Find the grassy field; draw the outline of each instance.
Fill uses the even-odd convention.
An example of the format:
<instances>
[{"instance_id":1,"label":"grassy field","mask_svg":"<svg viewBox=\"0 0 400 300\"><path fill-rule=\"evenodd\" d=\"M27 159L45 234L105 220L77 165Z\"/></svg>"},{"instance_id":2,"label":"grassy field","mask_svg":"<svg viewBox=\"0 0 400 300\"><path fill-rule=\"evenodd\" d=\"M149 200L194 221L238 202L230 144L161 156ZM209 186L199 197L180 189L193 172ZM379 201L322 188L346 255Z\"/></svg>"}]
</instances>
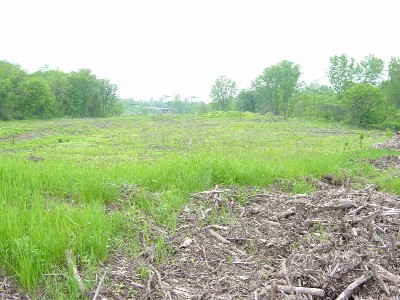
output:
<instances>
[{"instance_id":1,"label":"grassy field","mask_svg":"<svg viewBox=\"0 0 400 300\"><path fill-rule=\"evenodd\" d=\"M85 270L86 286L94 285L94 270L111 249L118 249L136 256L146 244L157 243L160 260L163 256L163 240L151 233L151 224L155 222L173 232L176 224L176 214L190 198L190 194L212 188L216 184L223 186L254 186L265 188L274 185L289 193L311 193L315 187L310 182L328 174L338 179L351 178L358 185L374 183L384 190L400 194L400 180L395 170L378 172L365 160L395 153L388 150L370 150L370 144L390 138L385 132L358 130L340 125L298 120L282 121L267 116L214 113L200 116L136 116L102 119L70 119L0 122L0 269L13 276L22 287L34 296L61 299L74 299L77 288L66 265L65 250L72 249L77 258L77 264Z\"/></svg>"}]
</instances>

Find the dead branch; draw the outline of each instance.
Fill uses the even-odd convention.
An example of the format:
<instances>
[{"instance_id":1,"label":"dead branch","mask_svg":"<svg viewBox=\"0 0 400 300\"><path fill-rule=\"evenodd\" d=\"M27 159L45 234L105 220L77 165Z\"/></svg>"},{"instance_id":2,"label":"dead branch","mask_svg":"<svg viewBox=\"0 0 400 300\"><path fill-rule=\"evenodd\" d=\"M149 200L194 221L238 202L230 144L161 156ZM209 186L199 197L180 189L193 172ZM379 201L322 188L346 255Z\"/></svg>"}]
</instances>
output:
<instances>
[{"instance_id":1,"label":"dead branch","mask_svg":"<svg viewBox=\"0 0 400 300\"><path fill-rule=\"evenodd\" d=\"M282 272L285 277L286 280L289 287L292 287L292 284L290 282L286 266L286 259L285 257L282 261Z\"/></svg>"},{"instance_id":2,"label":"dead branch","mask_svg":"<svg viewBox=\"0 0 400 300\"><path fill-rule=\"evenodd\" d=\"M295 207L291 207L282 213L278 215L277 216L278 220L279 219L285 218L296 213L296 211Z\"/></svg>"},{"instance_id":3,"label":"dead branch","mask_svg":"<svg viewBox=\"0 0 400 300\"><path fill-rule=\"evenodd\" d=\"M208 229L209 234L215 238L223 243L227 244L230 243L230 242L218 233L211 229Z\"/></svg>"},{"instance_id":4,"label":"dead branch","mask_svg":"<svg viewBox=\"0 0 400 300\"><path fill-rule=\"evenodd\" d=\"M81 295L85 295L85 293L86 289L82 279L81 278L79 274L75 263L72 257L72 250L70 249L68 250L66 250L66 257L68 266L70 270L72 270L73 275L75 280L77 283L79 291Z\"/></svg>"},{"instance_id":5,"label":"dead branch","mask_svg":"<svg viewBox=\"0 0 400 300\"><path fill-rule=\"evenodd\" d=\"M103 282L104 282L107 271L107 268L104 273L100 279L100 280L94 295L92 299L92 300L96 300L100 292Z\"/></svg>"},{"instance_id":6,"label":"dead branch","mask_svg":"<svg viewBox=\"0 0 400 300\"><path fill-rule=\"evenodd\" d=\"M131 280L130 285L132 285L134 287L141 288L141 289L145 288L143 285L132 281Z\"/></svg>"},{"instance_id":7,"label":"dead branch","mask_svg":"<svg viewBox=\"0 0 400 300\"><path fill-rule=\"evenodd\" d=\"M363 275L359 277L347 286L345 290L335 299L338 300L344 300L349 299L352 295L355 289L357 288L371 278L371 275L367 275L363 274Z\"/></svg>"},{"instance_id":8,"label":"dead branch","mask_svg":"<svg viewBox=\"0 0 400 300\"><path fill-rule=\"evenodd\" d=\"M374 276L379 283L382 290L389 296L390 296L390 292L388 287L384 281L383 280L379 273L378 274L377 269L372 263L369 267L372 271L374 275Z\"/></svg>"},{"instance_id":9,"label":"dead branch","mask_svg":"<svg viewBox=\"0 0 400 300\"><path fill-rule=\"evenodd\" d=\"M228 189L223 189L221 190L217 188L217 189L212 190L208 191L205 191L192 194L192 198L193 196L210 195L219 194L223 192L229 192L232 190Z\"/></svg>"},{"instance_id":10,"label":"dead branch","mask_svg":"<svg viewBox=\"0 0 400 300\"><path fill-rule=\"evenodd\" d=\"M352 200L348 199L336 199L324 204L319 207L314 211L317 213L323 211L337 210L342 209L347 209L352 208L355 206Z\"/></svg>"},{"instance_id":11,"label":"dead branch","mask_svg":"<svg viewBox=\"0 0 400 300\"><path fill-rule=\"evenodd\" d=\"M202 250L206 266L209 268L211 267L209 265L208 262L205 248L204 247L203 245L201 249Z\"/></svg>"},{"instance_id":12,"label":"dead branch","mask_svg":"<svg viewBox=\"0 0 400 300\"><path fill-rule=\"evenodd\" d=\"M276 289L285 293L305 294L308 295L315 296L324 297L325 293L325 291L321 289L316 288L296 287L292 287L281 285L276 285ZM272 295L272 285L266 285L262 293L259 293L263 295L269 291L271 291L271 297Z\"/></svg>"},{"instance_id":13,"label":"dead branch","mask_svg":"<svg viewBox=\"0 0 400 300\"><path fill-rule=\"evenodd\" d=\"M187 289L179 287L175 287L173 290L173 292L177 295L179 295L185 297L189 299L191 299L193 296Z\"/></svg>"},{"instance_id":14,"label":"dead branch","mask_svg":"<svg viewBox=\"0 0 400 300\"><path fill-rule=\"evenodd\" d=\"M223 230L227 230L230 228L226 226L214 225L209 225L204 228L205 229L210 229Z\"/></svg>"},{"instance_id":15,"label":"dead branch","mask_svg":"<svg viewBox=\"0 0 400 300\"><path fill-rule=\"evenodd\" d=\"M383 279L390 282L391 284L396 285L400 285L400 276L394 274L388 271L379 265L375 264L371 264L371 267L376 270Z\"/></svg>"},{"instance_id":16,"label":"dead branch","mask_svg":"<svg viewBox=\"0 0 400 300\"><path fill-rule=\"evenodd\" d=\"M271 300L275 300L277 296L277 284L275 280L273 280L271 284Z\"/></svg>"},{"instance_id":17,"label":"dead branch","mask_svg":"<svg viewBox=\"0 0 400 300\"><path fill-rule=\"evenodd\" d=\"M149 265L152 270L156 275L160 288L162 288L162 284L161 275L158 270L154 268L154 265L153 267L150 263Z\"/></svg>"}]
</instances>

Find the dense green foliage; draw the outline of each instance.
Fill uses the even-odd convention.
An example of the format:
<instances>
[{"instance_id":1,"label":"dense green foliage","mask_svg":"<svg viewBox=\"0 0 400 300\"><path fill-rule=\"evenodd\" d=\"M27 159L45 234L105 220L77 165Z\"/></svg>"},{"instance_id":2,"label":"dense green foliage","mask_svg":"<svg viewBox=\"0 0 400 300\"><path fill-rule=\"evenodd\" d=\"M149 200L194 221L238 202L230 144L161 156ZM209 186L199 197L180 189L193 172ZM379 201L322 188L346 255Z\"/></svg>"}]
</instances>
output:
<instances>
[{"instance_id":1,"label":"dense green foliage","mask_svg":"<svg viewBox=\"0 0 400 300\"><path fill-rule=\"evenodd\" d=\"M44 69L29 75L20 66L4 61L0 61L0 120L40 118L46 118L58 116L85 117L105 117L122 113L122 107L118 102L117 87L108 80L98 79L90 70L82 69L76 72L66 73L61 71Z\"/></svg>"},{"instance_id":2,"label":"dense green foliage","mask_svg":"<svg viewBox=\"0 0 400 300\"><path fill-rule=\"evenodd\" d=\"M260 109L265 112L267 111L279 115L283 115L287 119L289 115L289 106L296 88L297 88L300 75L300 66L288 61L283 61L278 64L264 69L263 74L257 77L253 84L253 88L262 100L259 104Z\"/></svg>"},{"instance_id":3,"label":"dense green foliage","mask_svg":"<svg viewBox=\"0 0 400 300\"><path fill-rule=\"evenodd\" d=\"M330 67L327 73L331 86L320 85L317 80L307 85L300 81L301 67L293 62L285 60L264 69L262 73L254 79L249 87L238 92L236 82L224 75L216 79L210 91L211 103L207 104L195 101L193 97L183 100L178 95L157 101L144 101L129 99L119 101L117 93L117 87L108 80L98 79L90 70L82 69L76 72L67 73L57 70L44 69L29 75L20 66L3 61L0 62L0 120L42 118L66 116L77 117L103 117L121 114L125 110L126 114L162 114L166 113L179 114L196 114L219 110L224 111L233 110L273 114L284 119L291 117L303 117L322 118L328 121L343 122L357 126L382 129L400 130L400 58L391 58L385 70L385 61L370 54L360 61L343 54L330 57Z\"/></svg>"},{"instance_id":4,"label":"dense green foliage","mask_svg":"<svg viewBox=\"0 0 400 300\"><path fill-rule=\"evenodd\" d=\"M299 81L300 75L300 66L288 61L283 61L267 68L252 83L250 88L242 89L236 97L236 110L265 113L271 113L286 119L290 117L305 117L322 118L329 121L344 122L357 126L384 129L389 128L396 131L400 129L400 58L392 58L388 65L388 75L385 80L385 61L370 55L359 62L343 54L330 57L330 67L327 73L331 86L324 86L316 82L306 85Z\"/></svg>"},{"instance_id":5,"label":"dense green foliage","mask_svg":"<svg viewBox=\"0 0 400 300\"><path fill-rule=\"evenodd\" d=\"M223 111L226 111L233 100L237 93L237 86L235 82L224 75L217 77L212 87L210 92L210 96L213 102L218 105L219 109Z\"/></svg>"}]
</instances>

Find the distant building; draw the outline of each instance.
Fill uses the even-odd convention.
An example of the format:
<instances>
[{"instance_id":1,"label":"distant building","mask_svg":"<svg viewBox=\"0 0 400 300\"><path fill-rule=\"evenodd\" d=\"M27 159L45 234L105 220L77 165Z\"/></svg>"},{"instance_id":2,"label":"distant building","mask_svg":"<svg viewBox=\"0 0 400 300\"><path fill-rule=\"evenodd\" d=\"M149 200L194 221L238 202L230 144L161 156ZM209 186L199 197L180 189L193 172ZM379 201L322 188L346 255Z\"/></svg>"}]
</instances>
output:
<instances>
[{"instance_id":1,"label":"distant building","mask_svg":"<svg viewBox=\"0 0 400 300\"><path fill-rule=\"evenodd\" d=\"M171 112L171 108L167 108L153 107L146 107L146 109L150 110L156 113L165 114L169 112Z\"/></svg>"},{"instance_id":2,"label":"distant building","mask_svg":"<svg viewBox=\"0 0 400 300\"><path fill-rule=\"evenodd\" d=\"M190 96L192 97L188 97L183 100L188 103L202 102L201 99L195 96Z\"/></svg>"}]
</instances>

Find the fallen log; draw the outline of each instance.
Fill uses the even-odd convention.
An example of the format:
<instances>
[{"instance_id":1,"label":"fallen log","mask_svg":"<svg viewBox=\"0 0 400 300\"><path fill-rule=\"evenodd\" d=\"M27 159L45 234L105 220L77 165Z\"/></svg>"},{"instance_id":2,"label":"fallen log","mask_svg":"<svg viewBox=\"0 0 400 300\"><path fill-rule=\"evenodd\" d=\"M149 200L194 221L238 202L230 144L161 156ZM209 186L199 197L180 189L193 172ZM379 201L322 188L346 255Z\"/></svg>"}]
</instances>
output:
<instances>
[{"instance_id":1,"label":"fallen log","mask_svg":"<svg viewBox=\"0 0 400 300\"><path fill-rule=\"evenodd\" d=\"M281 291L285 293L294 294L302 294L314 296L323 297L325 296L325 291L321 289L316 288L298 287L293 287L281 285L276 285L276 289L277 291ZM265 294L269 291L272 291L273 287L272 285L267 285L262 291L259 295L260 296Z\"/></svg>"},{"instance_id":2,"label":"fallen log","mask_svg":"<svg viewBox=\"0 0 400 300\"><path fill-rule=\"evenodd\" d=\"M344 300L349 299L352 295L355 289L356 289L361 285L371 278L371 274L367 275L363 274L363 275L359 277L347 286L345 290L335 299L338 300Z\"/></svg>"}]
</instances>

